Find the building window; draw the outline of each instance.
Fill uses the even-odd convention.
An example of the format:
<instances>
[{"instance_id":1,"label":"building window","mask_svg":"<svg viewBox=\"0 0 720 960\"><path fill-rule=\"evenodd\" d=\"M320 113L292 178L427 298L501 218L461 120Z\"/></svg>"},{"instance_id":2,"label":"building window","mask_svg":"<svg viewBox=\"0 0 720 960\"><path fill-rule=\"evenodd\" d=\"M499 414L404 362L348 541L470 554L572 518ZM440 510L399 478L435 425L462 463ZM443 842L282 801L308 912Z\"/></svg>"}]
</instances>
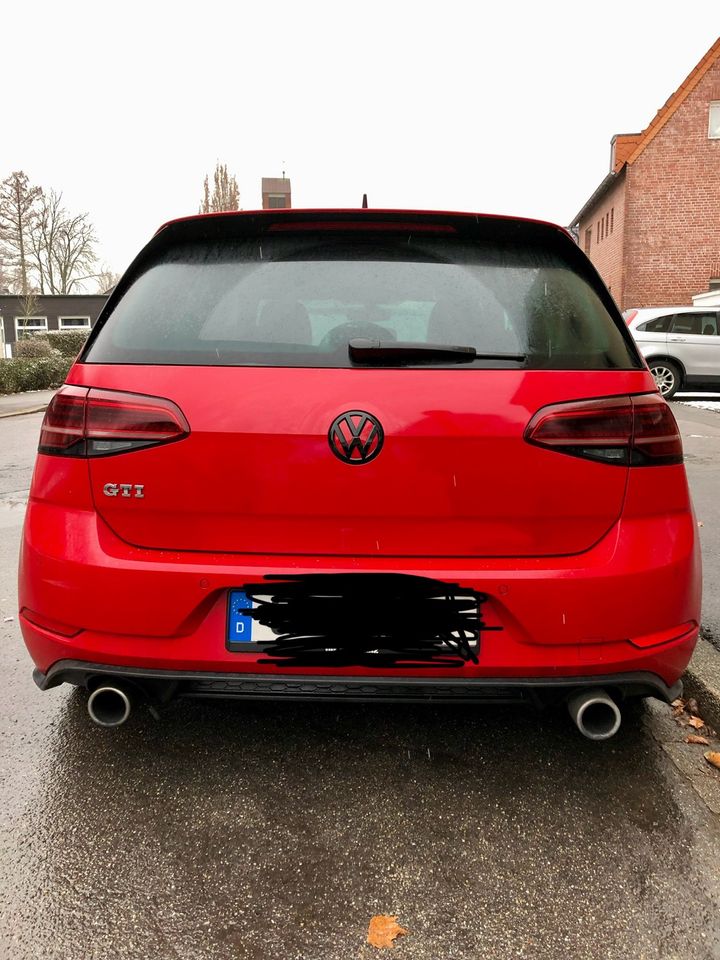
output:
<instances>
[{"instance_id":1,"label":"building window","mask_svg":"<svg viewBox=\"0 0 720 960\"><path fill-rule=\"evenodd\" d=\"M609 234L609 230L610 216L609 212L606 213L605 222L605 236L607 237Z\"/></svg>"},{"instance_id":2,"label":"building window","mask_svg":"<svg viewBox=\"0 0 720 960\"><path fill-rule=\"evenodd\" d=\"M48 329L47 317L15 317L16 335L18 338L22 332L32 333L39 332L46 332Z\"/></svg>"},{"instance_id":3,"label":"building window","mask_svg":"<svg viewBox=\"0 0 720 960\"><path fill-rule=\"evenodd\" d=\"M596 237L596 243L600 243L600 221L597 222Z\"/></svg>"},{"instance_id":4,"label":"building window","mask_svg":"<svg viewBox=\"0 0 720 960\"><path fill-rule=\"evenodd\" d=\"M709 114L709 120L708 137L712 139L720 139L720 101L714 101L710 103Z\"/></svg>"},{"instance_id":5,"label":"building window","mask_svg":"<svg viewBox=\"0 0 720 960\"><path fill-rule=\"evenodd\" d=\"M61 316L59 319L59 326L60 330L82 329L90 329L91 323L89 316L77 316L69 317Z\"/></svg>"},{"instance_id":6,"label":"building window","mask_svg":"<svg viewBox=\"0 0 720 960\"><path fill-rule=\"evenodd\" d=\"M610 213L610 232L612 235L612 233L614 229L614 207L612 207Z\"/></svg>"},{"instance_id":7,"label":"building window","mask_svg":"<svg viewBox=\"0 0 720 960\"><path fill-rule=\"evenodd\" d=\"M274 195L270 194L268 197L268 203L269 209L282 209L288 207L287 199L287 195Z\"/></svg>"},{"instance_id":8,"label":"building window","mask_svg":"<svg viewBox=\"0 0 720 960\"><path fill-rule=\"evenodd\" d=\"M584 252L589 255L591 249L592 237L592 227L585 230Z\"/></svg>"}]
</instances>

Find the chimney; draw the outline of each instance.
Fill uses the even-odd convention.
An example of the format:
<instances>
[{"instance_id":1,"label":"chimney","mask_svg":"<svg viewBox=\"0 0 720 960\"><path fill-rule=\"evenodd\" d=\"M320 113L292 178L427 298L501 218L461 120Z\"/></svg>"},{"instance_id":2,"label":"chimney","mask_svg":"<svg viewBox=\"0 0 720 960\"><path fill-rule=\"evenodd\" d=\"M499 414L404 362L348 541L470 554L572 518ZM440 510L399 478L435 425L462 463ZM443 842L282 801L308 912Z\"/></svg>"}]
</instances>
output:
<instances>
[{"instance_id":1,"label":"chimney","mask_svg":"<svg viewBox=\"0 0 720 960\"><path fill-rule=\"evenodd\" d=\"M262 209L286 209L291 208L291 181L283 176L282 178L262 178Z\"/></svg>"}]
</instances>

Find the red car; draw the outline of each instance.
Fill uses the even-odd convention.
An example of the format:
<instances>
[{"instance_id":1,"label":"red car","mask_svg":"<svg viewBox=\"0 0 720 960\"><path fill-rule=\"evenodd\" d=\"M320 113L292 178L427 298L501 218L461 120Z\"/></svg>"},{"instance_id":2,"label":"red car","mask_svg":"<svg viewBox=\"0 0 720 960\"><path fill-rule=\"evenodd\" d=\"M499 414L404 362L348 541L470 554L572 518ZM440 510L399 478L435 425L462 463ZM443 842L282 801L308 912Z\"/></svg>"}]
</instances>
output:
<instances>
[{"instance_id":1,"label":"red car","mask_svg":"<svg viewBox=\"0 0 720 960\"><path fill-rule=\"evenodd\" d=\"M699 632L701 579L698 543L678 430L612 299L586 257L563 229L546 223L471 214L354 210L292 210L189 217L163 226L123 276L43 421L20 561L20 621L41 690L67 682L87 687L92 719L109 727L124 722L136 701L158 708L176 697L300 698L567 703L581 731L602 740L618 730L622 701L638 695L674 699Z\"/></svg>"}]
</instances>

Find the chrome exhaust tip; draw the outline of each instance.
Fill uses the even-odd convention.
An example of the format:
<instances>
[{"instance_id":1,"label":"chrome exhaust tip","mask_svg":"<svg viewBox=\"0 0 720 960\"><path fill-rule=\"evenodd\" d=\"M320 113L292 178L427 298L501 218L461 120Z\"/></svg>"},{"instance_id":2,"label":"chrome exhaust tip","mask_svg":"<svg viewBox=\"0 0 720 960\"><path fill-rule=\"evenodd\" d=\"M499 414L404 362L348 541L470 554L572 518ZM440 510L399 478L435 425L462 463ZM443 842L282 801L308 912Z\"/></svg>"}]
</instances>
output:
<instances>
[{"instance_id":1,"label":"chrome exhaust tip","mask_svg":"<svg viewBox=\"0 0 720 960\"><path fill-rule=\"evenodd\" d=\"M93 722L100 726L108 728L121 726L129 718L132 708L132 701L128 692L120 687L103 685L95 689L90 695L87 706L88 712Z\"/></svg>"},{"instance_id":2,"label":"chrome exhaust tip","mask_svg":"<svg viewBox=\"0 0 720 960\"><path fill-rule=\"evenodd\" d=\"M570 714L578 729L587 738L594 741L607 740L616 734L621 724L622 719L620 709L612 698L602 689L577 692L568 701L568 707Z\"/></svg>"}]
</instances>

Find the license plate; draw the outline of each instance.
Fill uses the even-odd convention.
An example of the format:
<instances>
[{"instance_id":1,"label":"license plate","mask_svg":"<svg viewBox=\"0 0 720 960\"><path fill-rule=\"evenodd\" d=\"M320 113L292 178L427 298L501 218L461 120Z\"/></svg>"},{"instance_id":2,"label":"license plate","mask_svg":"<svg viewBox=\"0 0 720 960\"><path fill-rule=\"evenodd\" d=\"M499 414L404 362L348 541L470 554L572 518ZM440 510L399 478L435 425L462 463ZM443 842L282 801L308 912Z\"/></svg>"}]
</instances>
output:
<instances>
[{"instance_id":1,"label":"license plate","mask_svg":"<svg viewBox=\"0 0 720 960\"><path fill-rule=\"evenodd\" d=\"M258 606L241 590L230 590L228 598L228 611L226 645L228 650L239 652L250 652L256 650L263 645L278 639L278 634L268 627L247 615L247 611ZM468 638L468 645L471 650L477 651L479 637ZM478 614L477 602L474 597L458 597L468 600ZM375 653L379 651L369 651Z\"/></svg>"},{"instance_id":2,"label":"license plate","mask_svg":"<svg viewBox=\"0 0 720 960\"><path fill-rule=\"evenodd\" d=\"M228 649L239 651L256 649L258 645L277 639L277 635L269 628L259 623L245 612L257 606L242 590L231 590L229 594L226 644Z\"/></svg>"}]
</instances>

